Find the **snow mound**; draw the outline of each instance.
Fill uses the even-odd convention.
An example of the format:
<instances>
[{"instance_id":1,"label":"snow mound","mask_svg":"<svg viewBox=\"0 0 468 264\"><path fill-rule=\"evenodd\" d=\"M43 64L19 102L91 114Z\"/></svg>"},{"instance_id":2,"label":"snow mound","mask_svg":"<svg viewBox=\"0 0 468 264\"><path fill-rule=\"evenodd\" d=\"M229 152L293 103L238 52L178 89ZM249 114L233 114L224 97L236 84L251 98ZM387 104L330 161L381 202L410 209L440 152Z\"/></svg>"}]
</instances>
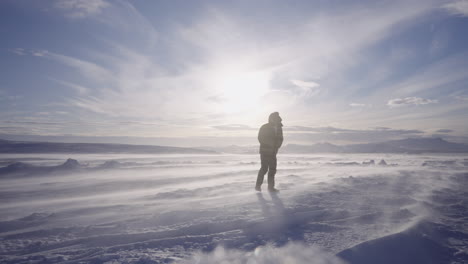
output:
<instances>
[{"instance_id":1,"label":"snow mound","mask_svg":"<svg viewBox=\"0 0 468 264\"><path fill-rule=\"evenodd\" d=\"M383 159L378 163L378 165L384 166L388 165L384 159Z\"/></svg>"},{"instance_id":2,"label":"snow mound","mask_svg":"<svg viewBox=\"0 0 468 264\"><path fill-rule=\"evenodd\" d=\"M447 261L451 259L453 260L453 256L456 252L456 250L448 246L440 239L444 233L451 232L446 226L429 222L423 221L408 230L398 233L362 243L354 247L344 250L336 255L340 257L352 264L371 264L375 263L386 264L395 264L393 263L406 264L423 263L427 264L448 263ZM466 236L459 232L458 236Z\"/></svg>"},{"instance_id":3,"label":"snow mound","mask_svg":"<svg viewBox=\"0 0 468 264\"><path fill-rule=\"evenodd\" d=\"M98 166L97 168L102 169L113 169L120 168L122 165L123 164L119 162L114 160L109 160L111 161L106 161L106 162Z\"/></svg>"},{"instance_id":4,"label":"snow mound","mask_svg":"<svg viewBox=\"0 0 468 264\"><path fill-rule=\"evenodd\" d=\"M53 214L43 213L33 213L29 215L18 220L23 221L32 221L43 220L45 219L53 216Z\"/></svg>"},{"instance_id":5,"label":"snow mound","mask_svg":"<svg viewBox=\"0 0 468 264\"><path fill-rule=\"evenodd\" d=\"M19 171L27 169L30 169L32 166L29 164L21 162L16 162L4 167L0 168L0 175L1 173L5 174Z\"/></svg>"},{"instance_id":6,"label":"snow mound","mask_svg":"<svg viewBox=\"0 0 468 264\"><path fill-rule=\"evenodd\" d=\"M286 246L278 248L269 245L262 247L258 247L253 251L247 252L236 250L227 250L222 247L218 247L213 251L209 253L197 253L189 259L177 263L181 264L197 263L210 264L217 264L221 263L226 264L250 263L261 264L282 264L286 263L305 264L342 264L346 263L334 256L314 247L307 247L301 244L295 243L288 243Z\"/></svg>"},{"instance_id":7,"label":"snow mound","mask_svg":"<svg viewBox=\"0 0 468 264\"><path fill-rule=\"evenodd\" d=\"M422 166L426 166L441 167L453 166L457 163L456 162L455 160L427 160L422 163Z\"/></svg>"},{"instance_id":8,"label":"snow mound","mask_svg":"<svg viewBox=\"0 0 468 264\"><path fill-rule=\"evenodd\" d=\"M81 167L81 165L78 161L74 159L68 158L63 164L57 167L57 168L66 169L76 169Z\"/></svg>"},{"instance_id":9,"label":"snow mound","mask_svg":"<svg viewBox=\"0 0 468 264\"><path fill-rule=\"evenodd\" d=\"M356 162L328 162L330 163L325 163L326 165L343 166L357 166L361 165L360 163Z\"/></svg>"},{"instance_id":10,"label":"snow mound","mask_svg":"<svg viewBox=\"0 0 468 264\"><path fill-rule=\"evenodd\" d=\"M56 171L71 171L84 168L85 166L81 165L77 160L69 158L62 164L54 166L39 166L31 164L20 162L16 162L0 169L0 174L6 174L19 173L25 175L29 173L37 175L38 174L45 174L50 173Z\"/></svg>"}]
</instances>

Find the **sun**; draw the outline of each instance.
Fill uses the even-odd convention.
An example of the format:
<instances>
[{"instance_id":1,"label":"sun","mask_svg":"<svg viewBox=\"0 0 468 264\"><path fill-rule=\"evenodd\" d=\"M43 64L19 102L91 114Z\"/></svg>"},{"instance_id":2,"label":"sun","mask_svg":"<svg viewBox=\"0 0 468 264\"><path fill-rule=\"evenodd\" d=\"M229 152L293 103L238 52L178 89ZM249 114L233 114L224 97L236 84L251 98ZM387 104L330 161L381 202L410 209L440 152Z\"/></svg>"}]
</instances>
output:
<instances>
[{"instance_id":1,"label":"sun","mask_svg":"<svg viewBox=\"0 0 468 264\"><path fill-rule=\"evenodd\" d=\"M219 100L217 106L222 112L231 113L249 111L262 105L261 98L268 92L270 79L270 73L263 71L244 71L236 69L223 69L216 71L212 79L212 86Z\"/></svg>"}]
</instances>

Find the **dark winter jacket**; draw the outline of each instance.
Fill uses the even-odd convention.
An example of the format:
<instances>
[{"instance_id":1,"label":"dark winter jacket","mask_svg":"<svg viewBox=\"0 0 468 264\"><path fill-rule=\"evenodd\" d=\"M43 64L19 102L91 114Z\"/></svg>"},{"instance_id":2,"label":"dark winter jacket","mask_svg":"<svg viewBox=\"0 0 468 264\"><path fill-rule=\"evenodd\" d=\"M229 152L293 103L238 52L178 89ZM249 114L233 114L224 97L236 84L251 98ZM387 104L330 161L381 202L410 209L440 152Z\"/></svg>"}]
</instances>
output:
<instances>
[{"instance_id":1,"label":"dark winter jacket","mask_svg":"<svg viewBox=\"0 0 468 264\"><path fill-rule=\"evenodd\" d=\"M270 122L263 125L260 129L258 135L258 139L260 143L260 154L271 155L276 155L283 142L283 138L282 123L276 123Z\"/></svg>"}]
</instances>

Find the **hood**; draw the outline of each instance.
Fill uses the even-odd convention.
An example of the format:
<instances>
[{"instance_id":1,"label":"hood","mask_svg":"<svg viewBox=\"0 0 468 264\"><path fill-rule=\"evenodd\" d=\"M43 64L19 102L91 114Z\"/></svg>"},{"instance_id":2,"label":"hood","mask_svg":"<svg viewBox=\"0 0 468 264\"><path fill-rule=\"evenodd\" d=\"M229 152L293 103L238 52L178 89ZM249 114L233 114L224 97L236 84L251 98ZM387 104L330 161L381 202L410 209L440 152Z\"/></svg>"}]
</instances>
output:
<instances>
[{"instance_id":1,"label":"hood","mask_svg":"<svg viewBox=\"0 0 468 264\"><path fill-rule=\"evenodd\" d=\"M281 117L280 117L278 112L274 112L270 114L269 119L269 123L278 124L281 126L282 126L282 121Z\"/></svg>"}]
</instances>

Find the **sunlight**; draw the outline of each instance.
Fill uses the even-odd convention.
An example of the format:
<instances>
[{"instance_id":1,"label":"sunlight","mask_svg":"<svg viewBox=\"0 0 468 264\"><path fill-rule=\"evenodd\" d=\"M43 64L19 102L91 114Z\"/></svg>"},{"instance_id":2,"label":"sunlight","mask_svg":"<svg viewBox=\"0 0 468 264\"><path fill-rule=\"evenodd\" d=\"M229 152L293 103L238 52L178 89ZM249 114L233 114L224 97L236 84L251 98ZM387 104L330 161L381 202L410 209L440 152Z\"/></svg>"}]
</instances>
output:
<instances>
[{"instance_id":1,"label":"sunlight","mask_svg":"<svg viewBox=\"0 0 468 264\"><path fill-rule=\"evenodd\" d=\"M219 100L218 105L221 111L225 113L234 113L247 111L259 106L262 103L261 98L268 92L270 77L270 73L265 71L243 71L232 68L228 69L225 68L215 72L214 76L210 81Z\"/></svg>"}]
</instances>

